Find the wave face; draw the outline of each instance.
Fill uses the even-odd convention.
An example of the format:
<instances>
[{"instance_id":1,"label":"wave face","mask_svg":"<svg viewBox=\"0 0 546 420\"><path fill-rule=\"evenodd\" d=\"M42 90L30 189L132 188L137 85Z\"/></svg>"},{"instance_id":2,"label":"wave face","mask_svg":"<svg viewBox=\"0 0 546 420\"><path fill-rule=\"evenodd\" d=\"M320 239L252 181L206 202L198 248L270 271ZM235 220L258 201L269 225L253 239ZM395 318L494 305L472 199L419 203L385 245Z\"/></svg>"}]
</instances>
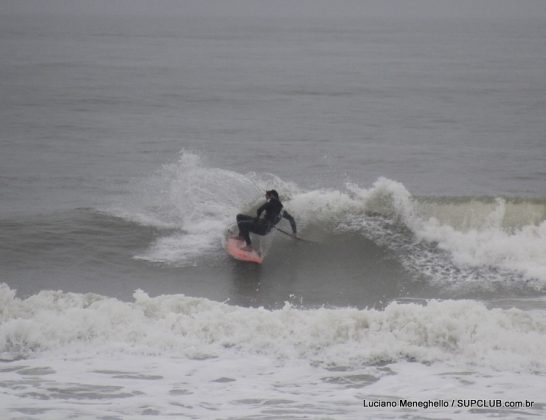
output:
<instances>
[{"instance_id":1,"label":"wave face","mask_svg":"<svg viewBox=\"0 0 546 420\"><path fill-rule=\"evenodd\" d=\"M178 266L195 265L203 255L219 255L226 228L232 225L236 214L243 211L252 213L262 199L265 189L274 188L280 191L285 207L296 217L301 235L328 249L327 253L297 250L299 259L327 257L332 251L339 264L355 265L355 259L367 259L370 253L393 258L412 276L423 278L432 284L455 286L463 284L485 288L499 285L531 290L544 290L546 283L546 201L542 199L528 199L500 197L414 197L401 182L380 177L369 189L348 182L342 189L319 189L307 190L271 174L241 173L207 166L198 155L183 152L178 162L165 166L154 176L134 188L134 194L108 211L127 220L160 229L163 233L136 258ZM333 243L346 244L349 249L342 253L327 248ZM275 259L273 246L269 254Z\"/></svg>"}]
</instances>

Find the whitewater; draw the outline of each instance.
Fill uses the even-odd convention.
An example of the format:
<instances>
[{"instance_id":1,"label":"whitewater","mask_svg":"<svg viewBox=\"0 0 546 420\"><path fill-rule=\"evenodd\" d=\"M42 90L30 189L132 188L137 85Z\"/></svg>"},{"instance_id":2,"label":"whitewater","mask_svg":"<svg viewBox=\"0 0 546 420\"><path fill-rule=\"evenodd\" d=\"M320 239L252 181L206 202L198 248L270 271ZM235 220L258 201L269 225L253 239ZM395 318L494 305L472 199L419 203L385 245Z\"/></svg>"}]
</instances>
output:
<instances>
[{"instance_id":1,"label":"whitewater","mask_svg":"<svg viewBox=\"0 0 546 420\"><path fill-rule=\"evenodd\" d=\"M128 0L108 1L3 1L0 13L0 419L275 419L525 419L546 417L546 187L544 171L546 119L546 11L542 1L485 0L345 1L300 0L296 2ZM286 209L295 219L302 242L277 231L252 240L265 257L261 266L235 261L223 248L238 213L254 214L270 188L277 190ZM278 227L291 231L285 219Z\"/></svg>"},{"instance_id":2,"label":"whitewater","mask_svg":"<svg viewBox=\"0 0 546 420\"><path fill-rule=\"evenodd\" d=\"M42 292L21 301L7 286L1 286L2 311L1 345L5 416L15 413L51 418L75 416L85 418L107 415L120 417L151 414L189 418L294 418L312 416L327 418L362 416L362 399L496 399L513 400L522 395L537 403L529 413L542 412L541 374L544 370L546 316L544 311L531 312L490 308L482 303L467 301L431 301L425 304L391 303L384 310L330 309L300 309L287 304L279 310L234 307L223 303L177 295L151 297L137 290L131 303L92 294ZM402 408L387 413L377 408L372 414L395 418L406 412ZM512 410L496 409L484 414L513 419ZM450 411L456 417L466 418L472 413L467 408ZM431 409L419 416L434 418L445 411ZM472 391L465 391L461 384L472 385ZM518 385L506 389L506 381Z\"/></svg>"},{"instance_id":3,"label":"whitewater","mask_svg":"<svg viewBox=\"0 0 546 420\"><path fill-rule=\"evenodd\" d=\"M156 415L189 418L354 418L364 416L395 418L412 412L420 418L433 418L447 414L444 406L382 408L381 401L450 401L449 417L536 415L544 410L540 383L546 367L545 233L545 205L542 201L504 198L421 198L412 196L402 183L381 177L367 189L348 182L343 189L306 190L271 174L242 173L207 166L197 154L182 151L179 158L133 186L133 192L107 209L81 209L77 219L88 218L86 226L106 224L122 233L125 225L155 232L125 264L154 264L172 270L195 270L202 279L211 275L221 291L236 275L243 289L223 295L223 300L205 287L194 297L172 292L165 294L147 282L155 297L141 289L111 297L104 294L42 290L21 298L7 283L0 286L0 350L5 418L17 415L41 418ZM267 185L282 190L285 205L297 218L301 235L314 241L297 244L280 234L263 240L269 248L262 268L230 260L222 248L222 240L237 211L254 209ZM465 406L474 399L503 401L500 408ZM533 401L533 407L504 407L512 401ZM71 248L90 237L73 233ZM98 238L105 250L115 245Z\"/></svg>"}]
</instances>

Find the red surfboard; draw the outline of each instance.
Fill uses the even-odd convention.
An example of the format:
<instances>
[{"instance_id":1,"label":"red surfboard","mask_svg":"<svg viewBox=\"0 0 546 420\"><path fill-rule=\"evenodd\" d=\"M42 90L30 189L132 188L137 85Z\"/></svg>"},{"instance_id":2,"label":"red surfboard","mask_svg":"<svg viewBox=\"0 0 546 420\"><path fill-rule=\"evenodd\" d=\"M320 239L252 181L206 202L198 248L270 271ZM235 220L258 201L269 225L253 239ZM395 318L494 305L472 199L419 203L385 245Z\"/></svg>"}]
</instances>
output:
<instances>
[{"instance_id":1,"label":"red surfboard","mask_svg":"<svg viewBox=\"0 0 546 420\"><path fill-rule=\"evenodd\" d=\"M246 245L244 240L241 240L235 237L228 237L226 241L225 247L227 252L234 258L241 261L251 262L259 264L263 263L263 257L257 252L253 249L249 251L243 249Z\"/></svg>"}]
</instances>

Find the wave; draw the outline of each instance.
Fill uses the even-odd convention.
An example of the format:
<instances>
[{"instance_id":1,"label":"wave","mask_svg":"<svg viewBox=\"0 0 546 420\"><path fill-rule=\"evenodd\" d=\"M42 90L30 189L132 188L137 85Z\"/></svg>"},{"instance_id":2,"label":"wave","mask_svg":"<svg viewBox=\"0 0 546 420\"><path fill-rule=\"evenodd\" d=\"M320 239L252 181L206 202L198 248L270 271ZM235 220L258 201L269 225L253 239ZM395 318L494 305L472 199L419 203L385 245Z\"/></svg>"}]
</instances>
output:
<instances>
[{"instance_id":1,"label":"wave","mask_svg":"<svg viewBox=\"0 0 546 420\"><path fill-rule=\"evenodd\" d=\"M352 186L355 196L360 198L364 214L352 214L340 225L351 231L358 231L389 247L402 251L401 257L406 265L433 278L439 283L454 282L498 282L504 279L521 280L518 284L542 291L546 285L546 249L543 245L546 239L546 201L537 199L476 197L468 198L425 198L413 197L401 183L381 178L369 190Z\"/></svg>"},{"instance_id":2,"label":"wave","mask_svg":"<svg viewBox=\"0 0 546 420\"><path fill-rule=\"evenodd\" d=\"M546 282L546 200L502 197L414 197L401 182L380 178L368 189L349 182L340 189L319 189L307 190L271 174L242 173L207 166L198 155L182 151L178 161L165 166L153 176L135 187L133 195L108 211L116 215L164 231L145 252L135 257L141 259L178 265L192 265L203 255L221 252L221 244L226 228L233 224L236 213L253 211L263 198L263 192L270 187L278 190L288 211L296 217L301 234L319 242L331 236L358 233L395 252L408 269L441 283L482 282L485 278L489 284L508 277L536 290L544 290Z\"/></svg>"},{"instance_id":3,"label":"wave","mask_svg":"<svg viewBox=\"0 0 546 420\"><path fill-rule=\"evenodd\" d=\"M191 359L215 358L230 353L239 357L262 355L279 361L304 359L324 367L358 366L407 360L426 363L455 361L464 365L479 365L498 369L538 373L546 370L545 352L546 314L542 311L524 311L516 309L488 309L484 304L473 301L430 301L423 305L414 303L391 303L384 310L332 309L300 309L287 304L282 309L244 308L204 299L175 295L151 297L139 289L134 294L132 303L93 294L64 293L57 291L45 291L21 300L6 284L0 284L0 353L3 359L35 357L44 352L66 352L74 355L91 351L99 353L156 354L174 355Z\"/></svg>"}]
</instances>

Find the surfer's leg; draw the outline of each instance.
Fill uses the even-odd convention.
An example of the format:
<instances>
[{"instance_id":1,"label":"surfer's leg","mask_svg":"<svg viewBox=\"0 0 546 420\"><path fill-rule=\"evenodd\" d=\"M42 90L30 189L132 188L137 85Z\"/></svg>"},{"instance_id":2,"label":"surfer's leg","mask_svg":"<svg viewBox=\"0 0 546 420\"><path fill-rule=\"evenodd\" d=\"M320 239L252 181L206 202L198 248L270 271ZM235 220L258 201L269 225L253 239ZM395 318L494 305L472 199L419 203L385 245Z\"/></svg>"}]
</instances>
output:
<instances>
[{"instance_id":1,"label":"surfer's leg","mask_svg":"<svg viewBox=\"0 0 546 420\"><path fill-rule=\"evenodd\" d=\"M266 224L262 223L253 219L254 220L244 221L239 225L240 232L243 233L243 237L245 240L248 249L251 245L250 237L249 233L251 233L263 236L268 233L268 229Z\"/></svg>"},{"instance_id":2,"label":"surfer's leg","mask_svg":"<svg viewBox=\"0 0 546 420\"><path fill-rule=\"evenodd\" d=\"M255 219L255 217L243 214L237 214L236 218L237 222L238 223L242 221L254 221Z\"/></svg>"},{"instance_id":3,"label":"surfer's leg","mask_svg":"<svg viewBox=\"0 0 546 420\"><path fill-rule=\"evenodd\" d=\"M265 236L269 231L268 227L265 223L261 223L257 222L255 223L254 223L250 231L253 233L254 233L261 236Z\"/></svg>"},{"instance_id":4,"label":"surfer's leg","mask_svg":"<svg viewBox=\"0 0 546 420\"><path fill-rule=\"evenodd\" d=\"M239 235L245 242L247 246L251 245L250 233L250 229L253 222L241 222L239 225Z\"/></svg>"},{"instance_id":5,"label":"surfer's leg","mask_svg":"<svg viewBox=\"0 0 546 420\"><path fill-rule=\"evenodd\" d=\"M239 236L245 240L247 246L251 245L250 235L249 234L252 229L254 225L254 217L241 214L237 215L237 223L239 230Z\"/></svg>"}]
</instances>

